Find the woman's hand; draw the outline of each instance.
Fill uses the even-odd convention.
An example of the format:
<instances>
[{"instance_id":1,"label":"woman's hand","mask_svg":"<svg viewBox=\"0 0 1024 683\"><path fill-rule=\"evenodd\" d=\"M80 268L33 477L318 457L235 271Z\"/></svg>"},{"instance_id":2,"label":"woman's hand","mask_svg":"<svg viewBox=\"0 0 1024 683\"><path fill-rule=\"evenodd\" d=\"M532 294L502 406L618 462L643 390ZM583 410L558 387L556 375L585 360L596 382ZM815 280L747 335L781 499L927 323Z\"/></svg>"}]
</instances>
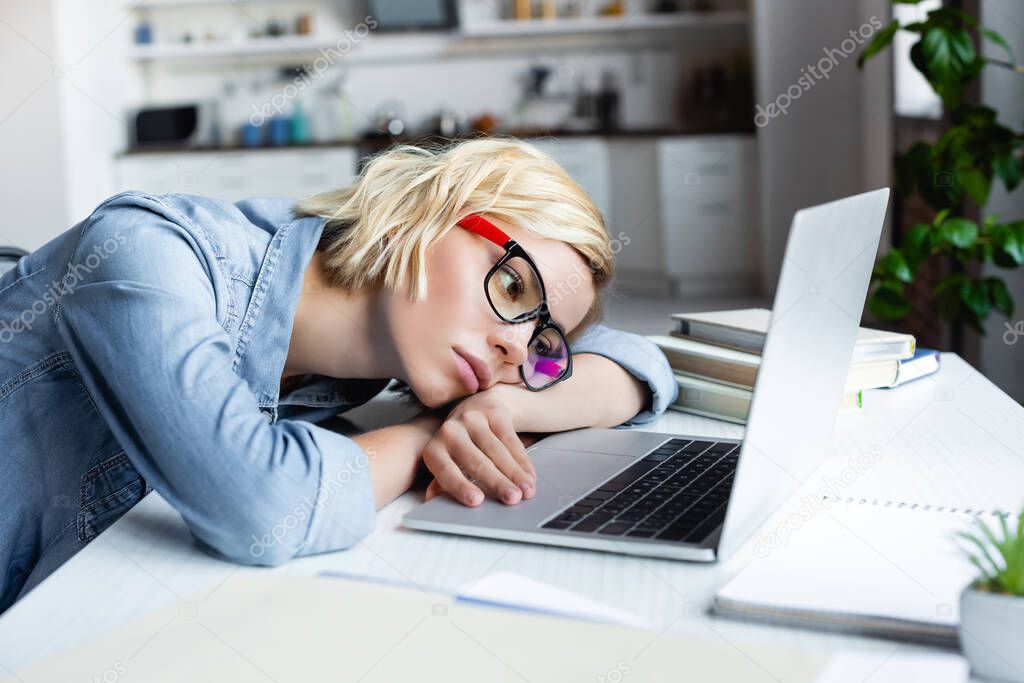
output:
<instances>
[{"instance_id":1,"label":"woman's hand","mask_svg":"<svg viewBox=\"0 0 1024 683\"><path fill-rule=\"evenodd\" d=\"M477 506L483 501L485 493L507 504L516 504L524 498L532 498L536 490L536 475L524 445L516 432L514 417L509 407L501 399L498 385L465 398L454 407L422 452L425 465L435 478L427 490L428 499L444 490L467 506Z\"/></svg>"},{"instance_id":2,"label":"woman's hand","mask_svg":"<svg viewBox=\"0 0 1024 683\"><path fill-rule=\"evenodd\" d=\"M442 423L441 416L426 413L415 417L407 423L393 425L369 432L352 436L353 440L363 448L369 459L370 477L377 509L381 508L409 489L413 484L420 467L422 449L428 443Z\"/></svg>"}]
</instances>

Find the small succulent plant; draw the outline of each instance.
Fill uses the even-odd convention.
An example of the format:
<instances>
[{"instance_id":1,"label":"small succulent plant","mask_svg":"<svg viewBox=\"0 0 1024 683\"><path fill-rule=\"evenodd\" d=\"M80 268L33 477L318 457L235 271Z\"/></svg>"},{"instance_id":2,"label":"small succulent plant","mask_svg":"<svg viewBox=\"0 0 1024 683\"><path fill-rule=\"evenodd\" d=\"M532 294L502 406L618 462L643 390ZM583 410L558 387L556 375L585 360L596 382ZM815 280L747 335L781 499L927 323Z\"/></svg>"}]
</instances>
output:
<instances>
[{"instance_id":1,"label":"small succulent plant","mask_svg":"<svg viewBox=\"0 0 1024 683\"><path fill-rule=\"evenodd\" d=\"M1009 522L1010 516L1006 514L998 514L1002 538L998 538L995 531L985 522L977 518L974 532L963 532L958 535L970 544L964 550L972 564L981 572L974 586L980 590L1011 595L1020 597L1024 596L1024 511L1018 516L1015 530L1011 529Z\"/></svg>"}]
</instances>

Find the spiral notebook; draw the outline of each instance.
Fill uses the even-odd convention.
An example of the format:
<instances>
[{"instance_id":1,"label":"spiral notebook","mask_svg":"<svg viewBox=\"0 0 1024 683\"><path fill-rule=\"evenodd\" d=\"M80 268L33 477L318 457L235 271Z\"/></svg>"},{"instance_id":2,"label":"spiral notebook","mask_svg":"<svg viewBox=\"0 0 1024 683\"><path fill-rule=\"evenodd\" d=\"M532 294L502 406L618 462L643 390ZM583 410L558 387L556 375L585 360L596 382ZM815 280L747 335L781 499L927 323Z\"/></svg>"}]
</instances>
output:
<instances>
[{"instance_id":1,"label":"spiral notebook","mask_svg":"<svg viewBox=\"0 0 1024 683\"><path fill-rule=\"evenodd\" d=\"M830 630L956 647L960 591L974 580L977 572L962 549L968 546L956 533L976 529L976 517L996 526L1002 511L958 508L852 498L803 499L800 511L786 518L780 526L755 534L755 559L716 594L712 609L716 614L821 630Z\"/></svg>"}]
</instances>

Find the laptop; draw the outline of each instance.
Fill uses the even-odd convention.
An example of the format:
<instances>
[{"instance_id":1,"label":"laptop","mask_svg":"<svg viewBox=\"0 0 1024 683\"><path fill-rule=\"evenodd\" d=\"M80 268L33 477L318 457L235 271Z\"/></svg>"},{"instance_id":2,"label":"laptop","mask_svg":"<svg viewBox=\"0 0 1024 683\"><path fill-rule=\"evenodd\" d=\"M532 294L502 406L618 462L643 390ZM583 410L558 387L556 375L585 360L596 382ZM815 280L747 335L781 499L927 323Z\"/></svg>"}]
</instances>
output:
<instances>
[{"instance_id":1,"label":"laptop","mask_svg":"<svg viewBox=\"0 0 1024 683\"><path fill-rule=\"evenodd\" d=\"M471 509L446 496L437 497L408 512L402 521L407 528L512 541L582 548L634 555L707 562L731 555L822 463L842 397L887 207L888 187L798 211L793 218L743 440L612 428L585 428L552 434L527 448L537 470L536 496L511 507L490 499Z\"/></svg>"}]
</instances>

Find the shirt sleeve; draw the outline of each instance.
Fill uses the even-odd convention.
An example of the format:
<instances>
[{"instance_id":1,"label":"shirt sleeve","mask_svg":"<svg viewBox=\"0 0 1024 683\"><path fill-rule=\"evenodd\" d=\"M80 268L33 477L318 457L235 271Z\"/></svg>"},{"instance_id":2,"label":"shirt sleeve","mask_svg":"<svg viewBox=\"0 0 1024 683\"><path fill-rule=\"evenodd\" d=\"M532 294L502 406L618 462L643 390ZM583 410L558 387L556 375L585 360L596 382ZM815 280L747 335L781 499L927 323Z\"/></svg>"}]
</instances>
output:
<instances>
[{"instance_id":1,"label":"shirt sleeve","mask_svg":"<svg viewBox=\"0 0 1024 683\"><path fill-rule=\"evenodd\" d=\"M587 329L571 346L573 354L588 353L604 356L618 364L639 380L646 383L651 390L650 402L636 415L615 428L621 428L648 423L660 416L678 398L678 387L671 366L662 351L650 340L640 335L619 330L600 324L596 324Z\"/></svg>"},{"instance_id":2,"label":"shirt sleeve","mask_svg":"<svg viewBox=\"0 0 1024 683\"><path fill-rule=\"evenodd\" d=\"M96 408L139 473L176 509L201 544L238 563L276 565L294 556L348 548L373 529L376 508L369 477L369 456L354 440L301 420L280 420L271 424L246 382L234 370L234 343L221 323L225 302L216 293L229 287L219 266L216 250L173 221L141 207L100 208L85 224L72 263L84 265L75 278L65 282L57 311L57 327Z\"/></svg>"}]
</instances>

